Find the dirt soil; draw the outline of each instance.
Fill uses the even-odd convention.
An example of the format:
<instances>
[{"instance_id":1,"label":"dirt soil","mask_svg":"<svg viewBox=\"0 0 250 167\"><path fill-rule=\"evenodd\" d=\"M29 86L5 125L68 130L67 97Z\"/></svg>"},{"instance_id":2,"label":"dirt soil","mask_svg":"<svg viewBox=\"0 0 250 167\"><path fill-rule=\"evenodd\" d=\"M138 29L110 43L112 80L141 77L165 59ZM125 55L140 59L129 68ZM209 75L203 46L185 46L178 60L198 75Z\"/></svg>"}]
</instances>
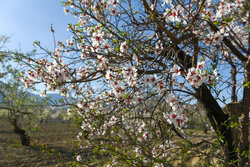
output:
<instances>
[{"instance_id":1,"label":"dirt soil","mask_svg":"<svg viewBox=\"0 0 250 167\"><path fill-rule=\"evenodd\" d=\"M19 138L13 131L11 126L7 122L0 119L0 167L54 167L75 166L71 164L76 159L76 154L81 151L78 145L76 137L77 133L81 130L71 124L57 121L50 121L47 123L42 123L39 130L31 133L32 140L31 141L31 145L27 147L22 146ZM191 136L194 138L193 142L203 139L210 141L214 137L214 132L210 132L207 134L203 134L201 130L195 130ZM190 166L199 166L200 157L194 157L190 159ZM91 151L86 151L86 160L88 160L88 154L92 154ZM179 161L177 160L172 166L178 166ZM88 166L98 166L94 163ZM202 149L207 149L208 146L204 145L206 148Z\"/></svg>"},{"instance_id":2,"label":"dirt soil","mask_svg":"<svg viewBox=\"0 0 250 167\"><path fill-rule=\"evenodd\" d=\"M42 123L40 128L38 131L32 132L30 136L32 137L31 146L25 147L22 146L18 136L14 133L11 126L6 121L0 120L0 167L59 167L68 166L69 162L74 161L76 152L79 152L79 148L77 144L76 136L78 132L78 129L72 125L60 122L56 122Z\"/></svg>"}]
</instances>

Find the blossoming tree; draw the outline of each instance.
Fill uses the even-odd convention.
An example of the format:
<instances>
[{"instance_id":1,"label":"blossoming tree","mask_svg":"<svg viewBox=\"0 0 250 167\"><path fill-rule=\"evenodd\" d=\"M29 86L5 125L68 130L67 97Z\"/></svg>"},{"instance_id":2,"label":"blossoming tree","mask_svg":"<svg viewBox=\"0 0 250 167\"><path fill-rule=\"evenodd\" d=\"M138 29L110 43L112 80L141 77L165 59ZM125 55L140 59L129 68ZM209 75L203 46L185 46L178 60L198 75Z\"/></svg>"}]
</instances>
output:
<instances>
[{"instance_id":1,"label":"blossoming tree","mask_svg":"<svg viewBox=\"0 0 250 167\"><path fill-rule=\"evenodd\" d=\"M235 166L239 165L244 166L248 163L248 125L250 98L249 80L250 76L249 29L249 2L241 0L234 1L192 0L188 1L180 0L142 0L138 1L124 0L69 0L64 3L64 10L66 14L71 13L79 20L75 25L69 24L68 29L72 33L72 37L65 42L59 41L56 49L52 52L44 49L39 42L34 42L35 46L46 52L47 57L40 58L16 55L20 62L30 67L26 73L22 73L22 79L28 87L36 83L41 82L45 84L46 90L42 92L59 90L62 94L73 99L64 103L70 106L67 112L78 112L82 119L82 132L77 136L83 148L97 146L95 150L112 156L106 161L110 164L121 164L131 166L162 166L172 162L170 157L179 155L180 150L175 141L174 135L186 141L193 147L198 146L187 139L190 137L185 133L185 123L188 119L185 115L185 103L194 103L198 101L203 105L210 123L217 134L224 157L223 165ZM231 105L242 99L241 107L237 119L237 123L232 126L234 113L223 112L222 106L228 104L231 96ZM233 135L233 128L239 128L240 135ZM77 160L82 161L81 157L77 156ZM240 137L237 143L235 136Z\"/></svg>"}]
</instances>

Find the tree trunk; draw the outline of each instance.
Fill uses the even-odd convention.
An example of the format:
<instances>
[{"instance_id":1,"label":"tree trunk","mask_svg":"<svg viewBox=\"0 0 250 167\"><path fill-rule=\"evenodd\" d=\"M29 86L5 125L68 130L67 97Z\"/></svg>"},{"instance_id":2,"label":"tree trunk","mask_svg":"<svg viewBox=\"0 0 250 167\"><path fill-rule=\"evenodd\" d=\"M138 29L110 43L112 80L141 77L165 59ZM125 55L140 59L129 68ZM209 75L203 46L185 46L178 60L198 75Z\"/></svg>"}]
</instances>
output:
<instances>
[{"instance_id":1,"label":"tree trunk","mask_svg":"<svg viewBox=\"0 0 250 167\"><path fill-rule=\"evenodd\" d=\"M243 98L243 110L242 108L243 117L241 122L242 122L240 137L240 166L247 166L248 162L248 155L249 147L248 136L249 132L248 125L249 117L250 99L250 64L249 60L246 67L245 68L245 84Z\"/></svg>"},{"instance_id":2,"label":"tree trunk","mask_svg":"<svg viewBox=\"0 0 250 167\"><path fill-rule=\"evenodd\" d=\"M238 158L236 149L234 145L234 140L232 132L229 126L229 116L222 111L222 109L214 98L210 91L204 83L203 85L198 88L200 89L196 89L196 91L197 99L202 103L205 108L206 112L206 114L214 129L217 133L217 135L222 137L222 141L221 144L224 150L224 151L228 164L232 163L233 164L229 166L238 166ZM190 68L192 67L192 57L186 54L185 54L177 45L175 49L178 51L178 57L179 63L183 66L186 71Z\"/></svg>"},{"instance_id":3,"label":"tree trunk","mask_svg":"<svg viewBox=\"0 0 250 167\"><path fill-rule=\"evenodd\" d=\"M248 30L248 50L247 54L248 60L246 61L244 73L244 77L245 81L244 84L246 84L244 88L243 97L243 114L241 131L240 138L240 165L243 166L249 166L248 153L249 155L249 144L248 140L249 130L248 126L249 124L249 118L250 100L250 58L250 33ZM248 3L246 3L247 7L245 8L249 10L250 6L250 1L248 0ZM248 11L248 24L250 24L250 14Z\"/></svg>"},{"instance_id":4,"label":"tree trunk","mask_svg":"<svg viewBox=\"0 0 250 167\"><path fill-rule=\"evenodd\" d=\"M26 135L25 130L24 130L19 127L18 126L16 123L12 126L14 126L14 132L20 137L22 145L25 146L29 146L30 144L30 137Z\"/></svg>"},{"instance_id":5,"label":"tree trunk","mask_svg":"<svg viewBox=\"0 0 250 167\"><path fill-rule=\"evenodd\" d=\"M207 87L206 84L204 84L197 89L196 90L196 96L198 100L202 103L205 108L207 116L214 129L219 137L221 136L222 138L221 146L223 147L225 156L228 164L233 167L238 166L238 158L236 149L233 143L235 143L234 140L232 132L229 126L229 115L225 114L222 110L222 109L214 98L210 91ZM179 62L184 68L186 71L190 68L192 67L192 57L186 54L177 46L176 45L176 50L178 54L178 58Z\"/></svg>"},{"instance_id":6,"label":"tree trunk","mask_svg":"<svg viewBox=\"0 0 250 167\"><path fill-rule=\"evenodd\" d=\"M231 64L232 68L231 72L232 86L231 101L232 103L237 102L236 87L237 82L235 81L237 81L236 78L237 73L236 72L236 67L233 63Z\"/></svg>"},{"instance_id":7,"label":"tree trunk","mask_svg":"<svg viewBox=\"0 0 250 167\"><path fill-rule=\"evenodd\" d=\"M203 104L206 110L207 115L215 131L217 132L218 136L222 136L222 140L221 144L224 149L225 156L228 163L232 163L231 167L232 166L237 166L238 164L237 160L238 160L236 149L233 144L234 142L233 135L229 127L229 119L228 121L229 116L223 112L221 108L210 92L205 84L203 84L200 88L196 90L197 96L198 96L198 100Z\"/></svg>"}]
</instances>

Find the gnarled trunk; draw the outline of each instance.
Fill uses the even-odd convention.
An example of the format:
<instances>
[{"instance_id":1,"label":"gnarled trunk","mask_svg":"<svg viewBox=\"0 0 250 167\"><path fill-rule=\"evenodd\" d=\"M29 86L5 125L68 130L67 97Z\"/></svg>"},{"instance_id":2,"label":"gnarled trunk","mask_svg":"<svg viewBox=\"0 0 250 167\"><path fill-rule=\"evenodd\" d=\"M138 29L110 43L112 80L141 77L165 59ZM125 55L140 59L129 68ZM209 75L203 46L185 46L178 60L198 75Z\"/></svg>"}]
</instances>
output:
<instances>
[{"instance_id":1,"label":"gnarled trunk","mask_svg":"<svg viewBox=\"0 0 250 167\"><path fill-rule=\"evenodd\" d=\"M223 112L221 108L210 92L205 84L203 84L200 88L196 90L197 95L199 100L204 106L206 110L206 113L213 127L216 131L218 135L222 136L222 140L221 144L224 149L224 152L228 162L230 163L234 162L235 163L231 165L233 166L237 166L238 164L237 160L238 160L236 149L233 144L234 142L233 135L230 128L229 127L229 116Z\"/></svg>"},{"instance_id":2,"label":"gnarled trunk","mask_svg":"<svg viewBox=\"0 0 250 167\"><path fill-rule=\"evenodd\" d=\"M25 130L21 129L17 124L15 120L13 124L14 128L14 132L20 137L22 145L25 146L29 146L30 144L30 137L27 135L26 134Z\"/></svg>"},{"instance_id":3,"label":"gnarled trunk","mask_svg":"<svg viewBox=\"0 0 250 167\"><path fill-rule=\"evenodd\" d=\"M250 59L249 59L245 68L245 84L243 98L243 106L242 113L243 113L240 138L240 165L243 166L247 166L248 162L249 143L248 140L249 128L248 130L249 121L249 117L250 99L250 63Z\"/></svg>"}]
</instances>

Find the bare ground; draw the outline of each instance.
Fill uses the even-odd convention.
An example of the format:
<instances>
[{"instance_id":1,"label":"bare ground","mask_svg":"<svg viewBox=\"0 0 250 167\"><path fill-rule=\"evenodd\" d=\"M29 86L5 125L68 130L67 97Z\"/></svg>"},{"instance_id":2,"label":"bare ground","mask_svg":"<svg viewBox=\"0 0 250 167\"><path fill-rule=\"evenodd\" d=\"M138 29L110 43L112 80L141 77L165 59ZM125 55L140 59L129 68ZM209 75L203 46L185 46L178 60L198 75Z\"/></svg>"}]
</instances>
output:
<instances>
[{"instance_id":1,"label":"bare ground","mask_svg":"<svg viewBox=\"0 0 250 167\"><path fill-rule=\"evenodd\" d=\"M18 136L12 131L12 127L6 121L0 120L0 167L55 167L68 166L69 162L74 161L75 155L79 149L77 145L76 137L75 137L78 132L77 128L73 127L72 125L59 122L42 123L40 129L30 135L32 139L31 146L27 147L22 146Z\"/></svg>"},{"instance_id":2,"label":"bare ground","mask_svg":"<svg viewBox=\"0 0 250 167\"><path fill-rule=\"evenodd\" d=\"M30 147L24 147L22 146L18 136L13 132L12 128L7 121L0 120L0 167L56 167L73 166L72 163L75 159L76 155L80 150L76 138L76 136L79 131L76 127L71 124L60 122L54 122L42 123L39 130L31 133L31 137L32 139ZM214 134L211 130L208 134L204 134L201 130L196 130L191 136L195 139L192 141L200 141L201 139L210 140ZM200 158L195 156L190 159L190 166L199 166ZM179 166L178 164L179 160L178 160L171 165L173 166ZM91 155L91 151L87 151L86 155L90 153ZM97 166L93 164L92 166ZM203 146L207 147L206 145Z\"/></svg>"}]
</instances>

